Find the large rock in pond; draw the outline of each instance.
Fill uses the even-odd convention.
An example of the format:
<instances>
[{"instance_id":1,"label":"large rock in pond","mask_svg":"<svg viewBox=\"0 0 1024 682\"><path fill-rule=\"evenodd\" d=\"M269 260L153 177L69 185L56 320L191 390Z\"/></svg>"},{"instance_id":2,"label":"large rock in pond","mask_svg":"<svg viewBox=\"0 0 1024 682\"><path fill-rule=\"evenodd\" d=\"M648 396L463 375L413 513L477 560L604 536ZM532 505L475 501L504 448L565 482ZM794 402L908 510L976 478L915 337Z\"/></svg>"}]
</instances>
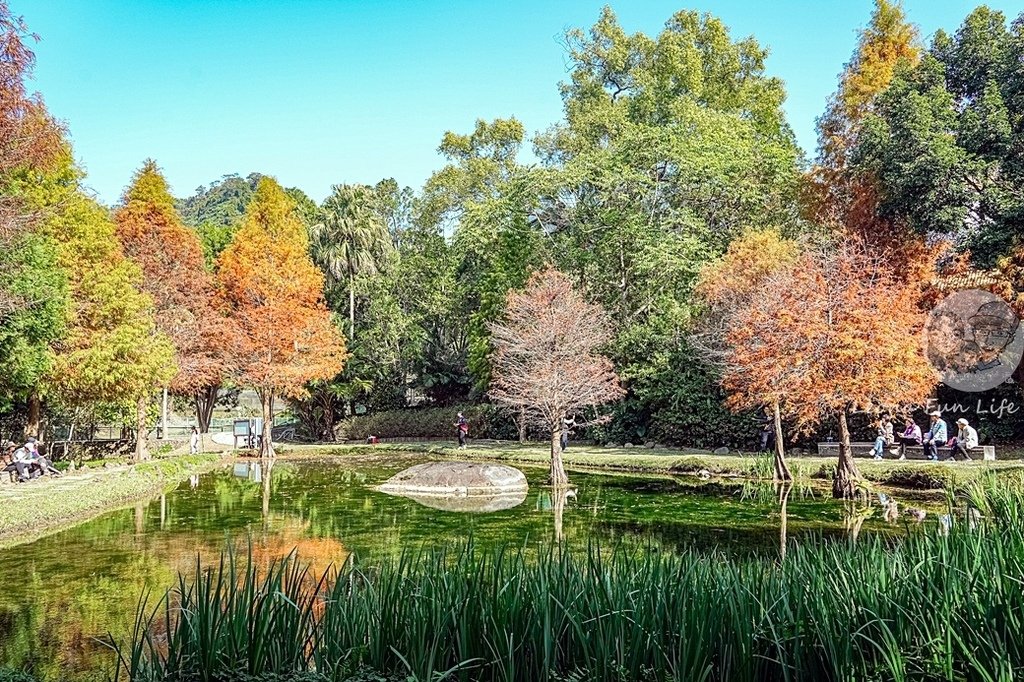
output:
<instances>
[{"instance_id":1,"label":"large rock in pond","mask_svg":"<svg viewBox=\"0 0 1024 682\"><path fill-rule=\"evenodd\" d=\"M426 496L492 496L524 492L529 489L524 473L515 468L499 464L467 462L430 462L413 466L395 475L378 488L383 492L406 495Z\"/></svg>"}]
</instances>

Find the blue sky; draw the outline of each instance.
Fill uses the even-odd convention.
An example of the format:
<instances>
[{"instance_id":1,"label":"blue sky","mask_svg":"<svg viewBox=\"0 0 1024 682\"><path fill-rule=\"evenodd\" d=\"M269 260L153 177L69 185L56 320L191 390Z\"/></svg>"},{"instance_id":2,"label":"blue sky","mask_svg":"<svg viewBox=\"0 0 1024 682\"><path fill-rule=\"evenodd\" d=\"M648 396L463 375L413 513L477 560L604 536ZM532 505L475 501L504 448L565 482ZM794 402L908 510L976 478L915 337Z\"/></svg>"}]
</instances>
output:
<instances>
[{"instance_id":1,"label":"blue sky","mask_svg":"<svg viewBox=\"0 0 1024 682\"><path fill-rule=\"evenodd\" d=\"M531 133L545 128L561 117L557 83L567 77L562 35L567 27L589 27L598 16L603 0L522 0L504 3L480 0L11 0L11 6L39 36L35 85L54 113L66 121L90 185L105 202L115 202L134 171L147 156L158 160L178 196L230 173L267 172L321 200L336 182L372 183L387 176L416 188L444 162L435 150L445 130L470 131L475 119L517 116ZM722 16L736 38L752 34L771 50L767 70L787 83L786 112L803 148L814 149L814 123L855 45L856 31L869 17L873 0L621 0L611 3L626 30L656 34L674 11L688 7ZM963 0L904 0L909 16L928 37L939 27L953 31L977 3ZM1014 16L1024 9L1023 0L991 0L988 5Z\"/></svg>"}]
</instances>

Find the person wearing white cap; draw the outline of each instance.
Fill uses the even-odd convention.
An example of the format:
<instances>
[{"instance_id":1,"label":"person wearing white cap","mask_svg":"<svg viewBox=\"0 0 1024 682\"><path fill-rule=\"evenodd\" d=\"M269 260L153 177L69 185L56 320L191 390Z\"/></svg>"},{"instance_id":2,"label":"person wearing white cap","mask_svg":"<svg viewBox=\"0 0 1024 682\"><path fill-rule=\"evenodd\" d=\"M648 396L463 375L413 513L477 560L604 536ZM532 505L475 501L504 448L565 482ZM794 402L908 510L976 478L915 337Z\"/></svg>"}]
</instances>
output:
<instances>
[{"instance_id":1,"label":"person wearing white cap","mask_svg":"<svg viewBox=\"0 0 1024 682\"><path fill-rule=\"evenodd\" d=\"M966 460L973 460L969 452L978 447L979 441L977 432L969 423L965 418L961 418L956 421L958 428L958 434L953 440L953 447L949 459L955 459L958 454L962 455Z\"/></svg>"},{"instance_id":2,"label":"person wearing white cap","mask_svg":"<svg viewBox=\"0 0 1024 682\"><path fill-rule=\"evenodd\" d=\"M928 460L938 460L938 455L937 448L945 445L948 437L948 430L946 422L941 417L941 413L937 411L930 412L931 427L925 435L923 441L924 451Z\"/></svg>"}]
</instances>

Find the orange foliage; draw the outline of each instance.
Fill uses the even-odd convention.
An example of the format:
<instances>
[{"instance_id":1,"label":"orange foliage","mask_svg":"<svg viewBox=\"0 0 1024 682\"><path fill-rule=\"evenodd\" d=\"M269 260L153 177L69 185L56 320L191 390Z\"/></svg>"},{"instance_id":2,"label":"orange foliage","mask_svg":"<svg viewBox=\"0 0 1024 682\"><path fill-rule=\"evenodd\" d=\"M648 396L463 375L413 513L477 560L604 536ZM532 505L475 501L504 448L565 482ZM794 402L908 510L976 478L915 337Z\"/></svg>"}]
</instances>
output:
<instances>
[{"instance_id":1,"label":"orange foliage","mask_svg":"<svg viewBox=\"0 0 1024 682\"><path fill-rule=\"evenodd\" d=\"M219 260L218 278L241 335L239 370L242 383L258 389L264 402L265 432L269 437L269 419L275 395L298 397L305 395L307 382L331 378L341 371L346 357L345 341L332 321L323 298L324 277L310 260L306 230L291 201L275 180L266 177L261 179L241 226ZM265 454L273 454L268 437L264 437Z\"/></svg>"},{"instance_id":2,"label":"orange foliage","mask_svg":"<svg viewBox=\"0 0 1024 682\"><path fill-rule=\"evenodd\" d=\"M769 276L760 295L732 318L727 331L728 348L724 384L731 393L730 404L749 408L775 399L799 430L808 431L826 418L839 416L841 434L840 463L836 481L858 476L849 455L845 418L850 411L892 410L925 402L939 377L924 354L921 332L925 318L919 307L920 289L893 275L892 270L861 241L843 240L805 250L792 266Z\"/></svg>"},{"instance_id":3,"label":"orange foliage","mask_svg":"<svg viewBox=\"0 0 1024 682\"><path fill-rule=\"evenodd\" d=\"M167 184L153 160L147 160L125 192L121 206L115 213L118 235L127 256L140 266L143 274L142 289L154 299L157 327L170 337L175 347L178 370L169 387L176 392L190 394L221 383L232 367L237 349L237 335L227 320L212 278L205 268L201 243L197 233L184 225L174 206Z\"/></svg>"}]
</instances>

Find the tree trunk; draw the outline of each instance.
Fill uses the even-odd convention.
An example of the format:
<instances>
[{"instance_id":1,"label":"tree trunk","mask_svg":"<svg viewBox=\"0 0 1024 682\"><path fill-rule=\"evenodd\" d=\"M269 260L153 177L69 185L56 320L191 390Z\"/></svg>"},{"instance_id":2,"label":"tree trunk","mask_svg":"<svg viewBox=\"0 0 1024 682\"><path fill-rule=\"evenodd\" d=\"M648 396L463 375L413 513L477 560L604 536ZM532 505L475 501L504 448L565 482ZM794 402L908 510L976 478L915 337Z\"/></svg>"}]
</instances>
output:
<instances>
[{"instance_id":1,"label":"tree trunk","mask_svg":"<svg viewBox=\"0 0 1024 682\"><path fill-rule=\"evenodd\" d=\"M272 438L273 407L274 395L272 390L267 389L260 392L262 407L263 423L259 453L260 456L266 458L273 458L276 454L273 447Z\"/></svg>"},{"instance_id":2,"label":"tree trunk","mask_svg":"<svg viewBox=\"0 0 1024 682\"><path fill-rule=\"evenodd\" d=\"M855 494L855 482L861 478L852 456L849 430L845 410L839 413L839 451L838 460L833 481L833 497L841 499L852 499Z\"/></svg>"},{"instance_id":3,"label":"tree trunk","mask_svg":"<svg viewBox=\"0 0 1024 682\"><path fill-rule=\"evenodd\" d=\"M163 387L162 392L161 419L161 440L168 440L167 424L168 412L168 391L167 387Z\"/></svg>"},{"instance_id":4,"label":"tree trunk","mask_svg":"<svg viewBox=\"0 0 1024 682\"><path fill-rule=\"evenodd\" d=\"M216 385L202 388L193 393L193 397L197 424L200 433L208 433L212 419L212 414L215 408L216 402L219 395L220 386Z\"/></svg>"},{"instance_id":5,"label":"tree trunk","mask_svg":"<svg viewBox=\"0 0 1024 682\"><path fill-rule=\"evenodd\" d=\"M563 487L567 486L569 482L568 477L563 465L561 447L561 431L558 425L552 427L551 434L551 460L549 482L554 488Z\"/></svg>"},{"instance_id":6,"label":"tree trunk","mask_svg":"<svg viewBox=\"0 0 1024 682\"><path fill-rule=\"evenodd\" d=\"M148 447L148 428L147 424L148 418L149 398L149 394L141 394L137 400L136 411L136 446L133 459L137 462L145 461L150 459Z\"/></svg>"},{"instance_id":7,"label":"tree trunk","mask_svg":"<svg viewBox=\"0 0 1024 682\"><path fill-rule=\"evenodd\" d=\"M32 391L28 398L28 416L24 432L25 438L32 437L39 438L41 431L40 427L41 417L41 400L37 391Z\"/></svg>"},{"instance_id":8,"label":"tree trunk","mask_svg":"<svg viewBox=\"0 0 1024 682\"><path fill-rule=\"evenodd\" d=\"M350 274L349 279L349 336L347 340L350 344L354 336L354 328L355 314L354 310L355 306L354 285L354 274Z\"/></svg>"},{"instance_id":9,"label":"tree trunk","mask_svg":"<svg viewBox=\"0 0 1024 682\"><path fill-rule=\"evenodd\" d=\"M524 445L527 441L527 423L525 407L520 407L517 420L518 438L518 442Z\"/></svg>"},{"instance_id":10,"label":"tree trunk","mask_svg":"<svg viewBox=\"0 0 1024 682\"><path fill-rule=\"evenodd\" d=\"M783 436L781 415L779 402L775 401L773 405L774 417L775 448L773 480L777 482L782 481L792 481L792 476L785 461L785 457Z\"/></svg>"}]
</instances>

